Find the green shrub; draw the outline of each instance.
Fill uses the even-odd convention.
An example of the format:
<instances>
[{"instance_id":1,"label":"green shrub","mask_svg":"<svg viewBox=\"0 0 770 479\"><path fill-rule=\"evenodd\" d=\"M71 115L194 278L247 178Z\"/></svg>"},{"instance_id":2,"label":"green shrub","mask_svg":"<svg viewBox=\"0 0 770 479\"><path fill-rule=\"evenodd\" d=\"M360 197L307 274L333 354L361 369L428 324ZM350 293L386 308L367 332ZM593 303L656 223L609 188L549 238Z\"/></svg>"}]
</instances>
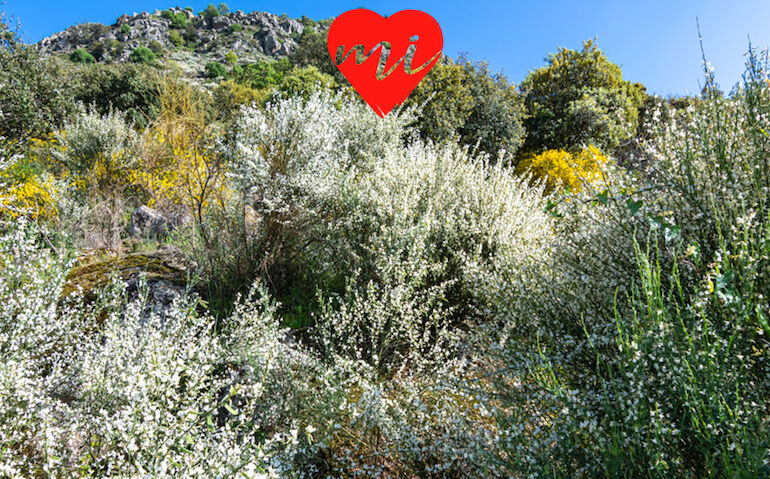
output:
<instances>
[{"instance_id":1,"label":"green shrub","mask_svg":"<svg viewBox=\"0 0 770 479\"><path fill-rule=\"evenodd\" d=\"M141 65L129 64L119 64L105 65L99 64L94 66L76 71L74 77L74 99L86 105L93 106L103 115L108 114L111 109L115 109L124 113L127 121L139 127L143 127L158 114L159 102L151 72L148 68Z\"/></svg>"},{"instance_id":2,"label":"green shrub","mask_svg":"<svg viewBox=\"0 0 770 479\"><path fill-rule=\"evenodd\" d=\"M233 52L228 52L225 56L225 61L232 66L238 63L238 56Z\"/></svg>"},{"instance_id":3,"label":"green shrub","mask_svg":"<svg viewBox=\"0 0 770 479\"><path fill-rule=\"evenodd\" d=\"M120 26L120 31L123 35L127 35L129 34L131 30L131 26L128 24L124 24Z\"/></svg>"},{"instance_id":4,"label":"green shrub","mask_svg":"<svg viewBox=\"0 0 770 479\"><path fill-rule=\"evenodd\" d=\"M184 46L185 42L185 41L181 34L177 31L171 31L169 35L170 41L178 48Z\"/></svg>"},{"instance_id":5,"label":"green shrub","mask_svg":"<svg viewBox=\"0 0 770 479\"><path fill-rule=\"evenodd\" d=\"M213 79L226 76L227 72L225 66L218 62L210 62L205 65L205 72L207 77Z\"/></svg>"},{"instance_id":6,"label":"green shrub","mask_svg":"<svg viewBox=\"0 0 770 479\"><path fill-rule=\"evenodd\" d=\"M161 13L161 17L165 19L172 19L174 16L174 14L172 10L163 10Z\"/></svg>"},{"instance_id":7,"label":"green shrub","mask_svg":"<svg viewBox=\"0 0 770 479\"><path fill-rule=\"evenodd\" d=\"M194 43L198 41L198 31L196 27L189 23L185 29L183 36L185 40L189 43Z\"/></svg>"},{"instance_id":8,"label":"green shrub","mask_svg":"<svg viewBox=\"0 0 770 479\"><path fill-rule=\"evenodd\" d=\"M335 77L338 84L345 85L349 84L339 70L333 63L328 53L325 36L311 29L303 29L303 34L298 38L297 45L290 57L293 64L300 66L313 66L321 72Z\"/></svg>"},{"instance_id":9,"label":"green shrub","mask_svg":"<svg viewBox=\"0 0 770 479\"><path fill-rule=\"evenodd\" d=\"M159 42L157 40L153 40L148 44L148 48L157 56L162 56L163 50L163 45Z\"/></svg>"},{"instance_id":10,"label":"green shrub","mask_svg":"<svg viewBox=\"0 0 770 479\"><path fill-rule=\"evenodd\" d=\"M131 62L138 63L148 63L153 62L156 58L155 54L150 48L140 46L135 49L131 54L129 58Z\"/></svg>"},{"instance_id":11,"label":"green shrub","mask_svg":"<svg viewBox=\"0 0 770 479\"><path fill-rule=\"evenodd\" d=\"M88 52L84 49L80 48L74 51L73 51L69 58L74 63L94 63L95 61L94 57Z\"/></svg>"},{"instance_id":12,"label":"green shrub","mask_svg":"<svg viewBox=\"0 0 770 479\"><path fill-rule=\"evenodd\" d=\"M231 80L226 80L217 85L212 94L214 102L217 112L223 119L228 120L234 119L241 107L256 104L262 106L271 96L271 91L267 89L258 90Z\"/></svg>"},{"instance_id":13,"label":"green shrub","mask_svg":"<svg viewBox=\"0 0 770 479\"><path fill-rule=\"evenodd\" d=\"M183 29L187 27L188 23L187 15L182 12L177 12L179 13L174 14L171 20L171 27L178 29Z\"/></svg>"},{"instance_id":14,"label":"green shrub","mask_svg":"<svg viewBox=\"0 0 770 479\"><path fill-rule=\"evenodd\" d=\"M770 219L766 205L770 199L770 176L766 174L770 100L767 68L751 50L743 83L728 97L707 87L699 103L684 112L652 113L660 119L656 130L643 147L648 164L638 176L605 167L602 185L551 202L549 210L558 214L554 242L541 272L512 272L508 279L509 298L498 303L510 331L504 359L510 370L501 376L496 399L505 398L499 458L509 467L509 476L569 476L578 470L590 477L755 477L769 474L766 411L770 394L767 293L770 282ZM513 378L526 387L510 388Z\"/></svg>"},{"instance_id":15,"label":"green shrub","mask_svg":"<svg viewBox=\"0 0 770 479\"><path fill-rule=\"evenodd\" d=\"M242 32L244 29L243 25L237 24L233 24L231 27L231 31L235 33L240 32Z\"/></svg>"},{"instance_id":16,"label":"green shrub","mask_svg":"<svg viewBox=\"0 0 770 479\"><path fill-rule=\"evenodd\" d=\"M281 82L278 86L278 90L289 96L302 96L307 98L311 92L321 89L332 90L336 88L337 84L333 77L320 72L314 67L310 66L308 67L296 67L284 75Z\"/></svg>"},{"instance_id":17,"label":"green shrub","mask_svg":"<svg viewBox=\"0 0 770 479\"><path fill-rule=\"evenodd\" d=\"M286 72L292 68L287 59L282 59L277 61L271 60L241 65L237 71L234 69L232 73L233 79L239 83L250 86L251 88L260 89L274 87L280 84Z\"/></svg>"}]
</instances>

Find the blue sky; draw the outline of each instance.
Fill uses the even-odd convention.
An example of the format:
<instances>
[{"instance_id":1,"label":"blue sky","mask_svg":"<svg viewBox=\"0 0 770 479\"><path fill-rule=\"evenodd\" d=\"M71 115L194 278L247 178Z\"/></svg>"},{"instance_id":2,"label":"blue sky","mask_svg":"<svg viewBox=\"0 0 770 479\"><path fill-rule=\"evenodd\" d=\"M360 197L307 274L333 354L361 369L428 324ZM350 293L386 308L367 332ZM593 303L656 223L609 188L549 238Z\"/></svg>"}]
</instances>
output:
<instances>
[{"instance_id":1,"label":"blue sky","mask_svg":"<svg viewBox=\"0 0 770 479\"><path fill-rule=\"evenodd\" d=\"M510 80L518 84L529 71L543 65L545 56L559 47L579 48L585 39L597 37L599 46L611 60L622 66L625 78L645 84L651 92L664 96L676 94L697 93L702 82L702 71L696 24L699 17L707 56L715 69L720 86L728 88L740 79L749 36L754 45L763 48L770 44L770 0L634 1L506 1L410 0L370 1L266 0L262 1L232 0L228 4L232 10L258 10L298 17L304 14L315 19L327 18L361 6L387 15L408 8L423 10L436 18L444 34L444 52L454 57L460 52L468 52L474 60L487 60L494 71L503 71ZM66 1L7 0L3 8L21 22L25 40L35 41L75 23L90 21L111 24L120 14L167 8L181 0ZM210 1L190 1L180 5L202 10Z\"/></svg>"}]
</instances>

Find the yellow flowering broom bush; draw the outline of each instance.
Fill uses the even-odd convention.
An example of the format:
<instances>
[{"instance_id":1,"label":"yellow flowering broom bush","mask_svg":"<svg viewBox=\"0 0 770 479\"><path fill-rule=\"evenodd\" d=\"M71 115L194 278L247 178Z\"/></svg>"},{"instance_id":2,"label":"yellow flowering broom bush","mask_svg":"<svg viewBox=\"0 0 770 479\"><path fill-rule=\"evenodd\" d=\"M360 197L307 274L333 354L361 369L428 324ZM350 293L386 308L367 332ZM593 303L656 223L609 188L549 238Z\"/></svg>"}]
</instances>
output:
<instances>
[{"instance_id":1,"label":"yellow flowering broom bush","mask_svg":"<svg viewBox=\"0 0 770 479\"><path fill-rule=\"evenodd\" d=\"M224 204L229 195L224 180L224 163L216 147L217 133L210 123L208 98L203 96L192 86L176 78L158 80L161 109L159 117L144 133L137 154L141 159L142 167L134 170L132 180L148 194L147 204L177 218L192 215L200 222L207 206L212 199Z\"/></svg>"},{"instance_id":2,"label":"yellow flowering broom bush","mask_svg":"<svg viewBox=\"0 0 770 479\"><path fill-rule=\"evenodd\" d=\"M18 158L8 161L4 168L0 163L0 220L14 220L21 216L26 216L31 219L48 221L56 219L58 215L57 204L57 192L53 176L46 174L38 174L31 170L23 159Z\"/></svg>"},{"instance_id":3,"label":"yellow flowering broom bush","mask_svg":"<svg viewBox=\"0 0 770 479\"><path fill-rule=\"evenodd\" d=\"M516 167L517 174L531 174L534 181L544 181L546 185L546 194L560 188L568 188L573 191L580 191L585 183L592 183L601 177L600 168L608 162L608 157L603 155L599 149L592 146L574 154L560 149L547 150L542 153L526 157L519 161Z\"/></svg>"}]
</instances>

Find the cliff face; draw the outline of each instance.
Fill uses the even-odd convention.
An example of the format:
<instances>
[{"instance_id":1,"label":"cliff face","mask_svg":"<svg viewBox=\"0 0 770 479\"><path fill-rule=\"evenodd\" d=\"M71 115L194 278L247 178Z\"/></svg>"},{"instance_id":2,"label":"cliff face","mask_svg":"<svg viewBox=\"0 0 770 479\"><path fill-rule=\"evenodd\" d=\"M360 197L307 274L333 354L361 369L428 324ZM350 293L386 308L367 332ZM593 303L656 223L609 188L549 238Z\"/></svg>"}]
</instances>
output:
<instances>
[{"instance_id":1,"label":"cliff face","mask_svg":"<svg viewBox=\"0 0 770 479\"><path fill-rule=\"evenodd\" d=\"M306 27L315 30L322 28L318 23L306 18L299 20L264 12L245 13L238 11L215 15L204 13L197 14L177 7L151 14L147 12L119 17L115 23L109 26L97 23L85 23L72 26L61 32L54 34L38 42L38 48L49 53L66 53L81 48L87 50L99 61L125 61L137 47L148 47L157 52L187 52L214 57L222 57L229 52L235 52L239 58L254 59L276 58L290 55L296 47L296 40Z\"/></svg>"}]
</instances>

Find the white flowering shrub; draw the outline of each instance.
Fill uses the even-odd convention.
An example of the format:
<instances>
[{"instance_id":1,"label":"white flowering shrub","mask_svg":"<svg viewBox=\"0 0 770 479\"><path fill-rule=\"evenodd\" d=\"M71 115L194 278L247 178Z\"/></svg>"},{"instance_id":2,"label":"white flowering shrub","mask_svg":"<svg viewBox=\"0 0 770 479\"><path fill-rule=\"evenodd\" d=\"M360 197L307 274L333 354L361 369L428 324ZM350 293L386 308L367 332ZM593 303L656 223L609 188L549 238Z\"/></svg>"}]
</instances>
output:
<instances>
[{"instance_id":1,"label":"white flowering shrub","mask_svg":"<svg viewBox=\"0 0 770 479\"><path fill-rule=\"evenodd\" d=\"M316 454L311 437L298 431L324 428L324 416L339 409L336 400L343 397L342 377L288 344L273 317L274 307L259 289L243 301L217 332L213 318L195 313L194 302L180 300L161 318L145 309L146 293L135 301L127 301L123 285L117 283L101 295L98 304L83 304L81 299L61 297L69 264L39 245L36 229L22 221L19 227L0 238L0 401L0 470L4 477L51 476L55 477L106 476L194 477L231 476L240 472L246 477L279 477L291 470L310 473L313 469L304 459Z\"/></svg>"},{"instance_id":2,"label":"white flowering shrub","mask_svg":"<svg viewBox=\"0 0 770 479\"><path fill-rule=\"evenodd\" d=\"M135 134L126 122L122 112L111 112L105 115L101 115L94 110L83 110L73 120L66 123L61 131L55 134L55 138L63 148L57 152L60 159L71 172L85 175L95 168L115 169L116 173L127 168L132 158L127 153L130 144L135 138Z\"/></svg>"},{"instance_id":3,"label":"white flowering shrub","mask_svg":"<svg viewBox=\"0 0 770 479\"><path fill-rule=\"evenodd\" d=\"M389 148L396 148L407 133L405 126L412 118L409 113L391 115L384 122L363 104L328 92L316 91L306 100L300 97L278 99L263 109L255 108L245 109L237 126L232 146L228 151L233 182L241 192L241 198L235 198L222 208L209 208L207 230L218 232L203 252L209 281L227 285L226 290L236 290L259 275L268 278L268 283L281 291L289 284L304 283L313 284L320 276L312 273L310 278L301 278L302 274L314 271L304 254L307 247L321 240L325 233L350 206L342 193L346 184L355 180L356 163L367 157L380 155ZM300 262L306 264L301 272L294 267ZM312 297L316 293L311 285L308 295Z\"/></svg>"},{"instance_id":4,"label":"white flowering shrub","mask_svg":"<svg viewBox=\"0 0 770 479\"><path fill-rule=\"evenodd\" d=\"M520 299L511 297L499 303L506 306L509 336L502 356L509 369L495 379L508 407L497 409L500 428L498 460L513 474L540 476L726 477L767 475L770 471L770 443L767 439L768 367L768 244L766 152L770 87L761 67L751 59L745 82L728 97L708 93L696 109L661 125L661 131L647 146L648 168L638 179L605 171L605 185L583 197L575 196L550 210L565 217L558 219L554 249L547 265L530 277L515 271L510 276L530 279Z\"/></svg>"},{"instance_id":5,"label":"white flowering shrub","mask_svg":"<svg viewBox=\"0 0 770 479\"><path fill-rule=\"evenodd\" d=\"M502 260L512 268L544 255L550 235L550 217L544 212L540 191L528 188L524 182L502 167L488 165L485 157L475 158L457 146L437 147L416 143L406 148L392 151L366 165L359 179L350 187L358 203L355 213L337 229L333 246L338 272L353 280L335 306L326 310L318 317L318 333L327 351L345 351L346 356L363 360L382 369L388 363L416 362L430 360L441 361L452 349L449 345L457 342L457 332L491 319L487 293L477 288L479 282ZM323 250L314 254L330 254Z\"/></svg>"}]
</instances>

